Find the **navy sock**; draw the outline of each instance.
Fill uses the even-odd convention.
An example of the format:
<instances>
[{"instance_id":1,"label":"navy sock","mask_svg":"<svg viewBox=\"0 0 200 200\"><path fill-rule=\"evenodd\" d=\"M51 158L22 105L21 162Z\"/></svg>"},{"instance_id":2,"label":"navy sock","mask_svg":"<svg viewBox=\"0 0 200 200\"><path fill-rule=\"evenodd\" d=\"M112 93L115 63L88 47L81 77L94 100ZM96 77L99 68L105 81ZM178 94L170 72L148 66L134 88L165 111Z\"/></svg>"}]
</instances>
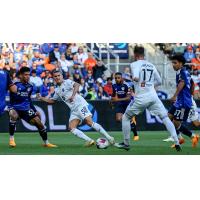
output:
<instances>
[{"instance_id":1,"label":"navy sock","mask_svg":"<svg viewBox=\"0 0 200 200\"><path fill-rule=\"evenodd\" d=\"M138 136L138 135L135 123L131 123L131 129L134 135L134 136Z\"/></svg>"},{"instance_id":2,"label":"navy sock","mask_svg":"<svg viewBox=\"0 0 200 200\"><path fill-rule=\"evenodd\" d=\"M185 135L191 138L192 136L192 132L187 128L183 125L182 124L178 130L179 131Z\"/></svg>"},{"instance_id":3,"label":"navy sock","mask_svg":"<svg viewBox=\"0 0 200 200\"><path fill-rule=\"evenodd\" d=\"M16 127L16 122L11 120L9 122L9 132L10 136L14 136L15 131Z\"/></svg>"}]
</instances>

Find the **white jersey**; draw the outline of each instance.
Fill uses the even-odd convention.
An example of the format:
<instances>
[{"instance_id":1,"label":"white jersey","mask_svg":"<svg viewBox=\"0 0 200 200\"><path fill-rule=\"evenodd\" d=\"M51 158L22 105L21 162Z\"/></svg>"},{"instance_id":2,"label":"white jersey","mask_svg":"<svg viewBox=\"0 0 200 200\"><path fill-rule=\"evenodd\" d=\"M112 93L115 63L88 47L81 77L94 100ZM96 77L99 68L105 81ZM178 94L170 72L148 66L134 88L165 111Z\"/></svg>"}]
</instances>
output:
<instances>
[{"instance_id":1,"label":"white jersey","mask_svg":"<svg viewBox=\"0 0 200 200\"><path fill-rule=\"evenodd\" d=\"M70 103L69 98L72 96L74 88L73 85L74 87L75 82L69 79L66 80L65 79L61 85L56 87L54 96L52 98L53 100L57 100L61 99L70 109L72 111L76 110L78 107L83 106L88 106L88 104L86 100L81 96L78 94L75 95L74 100L75 101L71 102Z\"/></svg>"},{"instance_id":2,"label":"white jersey","mask_svg":"<svg viewBox=\"0 0 200 200\"><path fill-rule=\"evenodd\" d=\"M137 83L136 81L134 85L135 87L135 94L136 96L145 95L157 95L155 90L154 87L155 82L161 83L161 78L155 66L149 62L145 60L139 60L132 63L131 62L131 67L132 77L134 78L138 78L139 80Z\"/></svg>"}]
</instances>

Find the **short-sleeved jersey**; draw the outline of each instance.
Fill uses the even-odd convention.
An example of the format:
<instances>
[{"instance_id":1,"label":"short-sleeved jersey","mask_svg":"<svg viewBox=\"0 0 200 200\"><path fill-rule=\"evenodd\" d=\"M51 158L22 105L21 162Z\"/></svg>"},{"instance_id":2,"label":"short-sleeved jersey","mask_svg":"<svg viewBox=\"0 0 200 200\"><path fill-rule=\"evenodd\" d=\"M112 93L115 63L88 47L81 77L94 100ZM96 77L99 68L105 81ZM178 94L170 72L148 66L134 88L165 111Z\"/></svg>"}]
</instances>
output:
<instances>
[{"instance_id":1,"label":"short-sleeved jersey","mask_svg":"<svg viewBox=\"0 0 200 200\"><path fill-rule=\"evenodd\" d=\"M31 96L33 88L33 86L29 83L16 82L15 84L17 87L17 93L10 93L10 100L9 107L13 108L17 110L27 110L31 109L32 105Z\"/></svg>"},{"instance_id":2,"label":"short-sleeved jersey","mask_svg":"<svg viewBox=\"0 0 200 200\"><path fill-rule=\"evenodd\" d=\"M177 70L176 79L176 85L179 86L177 85L181 82L179 81L184 81L185 85L183 89L180 92L177 97L177 99L174 105L177 107L190 108L191 108L192 104L192 100L191 87L191 76L189 72L189 71L185 70L187 69L183 67L178 72Z\"/></svg>"},{"instance_id":3,"label":"short-sleeved jersey","mask_svg":"<svg viewBox=\"0 0 200 200\"><path fill-rule=\"evenodd\" d=\"M136 96L143 95L149 95L149 93L152 95L156 95L156 92L154 88L154 84L157 82L161 83L161 79L159 74L155 66L151 63L145 60L139 60L132 63L131 62L131 67L132 77L134 78L138 78L139 80L137 83L136 81L134 85L135 89L135 94Z\"/></svg>"},{"instance_id":4,"label":"short-sleeved jersey","mask_svg":"<svg viewBox=\"0 0 200 200\"><path fill-rule=\"evenodd\" d=\"M114 83L112 86L113 91L112 96L113 98L114 96L115 98L116 94L119 99L122 98L126 98L129 91L129 87L126 83L118 84ZM128 104L126 103L131 101L129 101L120 101L117 103L122 104Z\"/></svg>"},{"instance_id":5,"label":"short-sleeved jersey","mask_svg":"<svg viewBox=\"0 0 200 200\"><path fill-rule=\"evenodd\" d=\"M75 110L78 106L82 105L86 105L87 106L88 104L84 98L81 95L77 94L75 95L74 100L75 101L71 102L70 103L69 98L72 96L74 88L73 85L74 87L75 82L69 79L65 80L64 80L62 84L57 86L55 89L55 91L54 95L51 99L55 100L59 100L59 99L63 101L71 110Z\"/></svg>"},{"instance_id":6,"label":"short-sleeved jersey","mask_svg":"<svg viewBox=\"0 0 200 200\"><path fill-rule=\"evenodd\" d=\"M4 70L0 70L0 113L2 113L6 105L5 96L6 98L7 91L9 88L9 87L13 85L13 84L8 73Z\"/></svg>"}]
</instances>

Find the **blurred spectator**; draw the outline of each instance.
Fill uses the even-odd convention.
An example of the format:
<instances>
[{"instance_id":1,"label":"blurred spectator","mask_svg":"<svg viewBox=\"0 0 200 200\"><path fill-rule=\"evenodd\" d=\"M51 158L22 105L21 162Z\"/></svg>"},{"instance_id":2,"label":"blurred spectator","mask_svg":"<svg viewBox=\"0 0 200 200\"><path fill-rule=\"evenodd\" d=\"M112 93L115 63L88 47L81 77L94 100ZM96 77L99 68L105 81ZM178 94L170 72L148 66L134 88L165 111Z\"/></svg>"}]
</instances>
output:
<instances>
[{"instance_id":1,"label":"blurred spectator","mask_svg":"<svg viewBox=\"0 0 200 200\"><path fill-rule=\"evenodd\" d=\"M194 68L193 73L191 77L194 82L194 94L193 95L195 99L199 99L200 97L200 86L199 88L200 84L200 74L199 74L197 69L195 69Z\"/></svg>"},{"instance_id":2,"label":"blurred spectator","mask_svg":"<svg viewBox=\"0 0 200 200\"><path fill-rule=\"evenodd\" d=\"M86 81L82 78L81 77L80 84L79 91L81 95L81 96L85 97L87 95L88 91L88 86L87 82L84 82Z\"/></svg>"},{"instance_id":3,"label":"blurred spectator","mask_svg":"<svg viewBox=\"0 0 200 200\"><path fill-rule=\"evenodd\" d=\"M78 83L80 84L81 83L81 79L80 72L78 70L74 72L76 73L73 74L73 80Z\"/></svg>"},{"instance_id":4,"label":"blurred spectator","mask_svg":"<svg viewBox=\"0 0 200 200\"><path fill-rule=\"evenodd\" d=\"M59 60L58 61L59 65L61 68L64 74L64 78L68 77L69 75L69 67L72 67L73 65L73 63L67 60L66 59L65 54L61 54L61 56Z\"/></svg>"},{"instance_id":5,"label":"blurred spectator","mask_svg":"<svg viewBox=\"0 0 200 200\"><path fill-rule=\"evenodd\" d=\"M200 70L200 52L197 51L195 54L196 56L196 58L193 58L191 61L191 63L195 65L192 65L192 68L194 70Z\"/></svg>"},{"instance_id":6,"label":"blurred spectator","mask_svg":"<svg viewBox=\"0 0 200 200\"><path fill-rule=\"evenodd\" d=\"M174 54L179 53L183 54L185 50L185 45L184 47L182 43L176 43L173 48L173 53L176 53Z\"/></svg>"},{"instance_id":7,"label":"blurred spectator","mask_svg":"<svg viewBox=\"0 0 200 200\"><path fill-rule=\"evenodd\" d=\"M98 89L97 95L97 99L100 100L102 100L109 99L109 95L108 94L103 88L103 87L100 86Z\"/></svg>"},{"instance_id":8,"label":"blurred spectator","mask_svg":"<svg viewBox=\"0 0 200 200\"><path fill-rule=\"evenodd\" d=\"M92 75L92 71L88 71L86 81L88 85L90 88L94 86L94 83L95 81Z\"/></svg>"},{"instance_id":9,"label":"blurred spectator","mask_svg":"<svg viewBox=\"0 0 200 200\"><path fill-rule=\"evenodd\" d=\"M73 61L73 55L71 51L71 48L68 48L65 53L66 60L71 61Z\"/></svg>"},{"instance_id":10,"label":"blurred spectator","mask_svg":"<svg viewBox=\"0 0 200 200\"><path fill-rule=\"evenodd\" d=\"M103 87L105 88L103 88L106 93L110 96L112 96L113 91L112 86L112 78L110 77L108 78L107 79L107 84Z\"/></svg>"},{"instance_id":11,"label":"blurred spectator","mask_svg":"<svg viewBox=\"0 0 200 200\"><path fill-rule=\"evenodd\" d=\"M104 74L104 73L107 69L104 65L102 61L101 60L97 60L97 65L93 67L93 76L96 81L98 78L102 78Z\"/></svg>"},{"instance_id":12,"label":"blurred spectator","mask_svg":"<svg viewBox=\"0 0 200 200\"><path fill-rule=\"evenodd\" d=\"M89 52L88 54L88 58L85 60L84 65L87 71L92 71L94 66L96 66L97 62L93 56L93 53Z\"/></svg>"},{"instance_id":13,"label":"blurred spectator","mask_svg":"<svg viewBox=\"0 0 200 200\"><path fill-rule=\"evenodd\" d=\"M72 54L76 54L78 51L78 47L76 43L71 43L70 47L71 51Z\"/></svg>"},{"instance_id":14,"label":"blurred spectator","mask_svg":"<svg viewBox=\"0 0 200 200\"><path fill-rule=\"evenodd\" d=\"M125 67L124 72L122 74L123 79L127 82L131 82L130 81L132 82L131 74L130 69L129 67Z\"/></svg>"},{"instance_id":15,"label":"blurred spectator","mask_svg":"<svg viewBox=\"0 0 200 200\"><path fill-rule=\"evenodd\" d=\"M60 55L59 48L58 44L55 44L54 46L54 50L49 53L49 62L52 64L56 64L59 59L60 59Z\"/></svg>"},{"instance_id":16,"label":"blurred spectator","mask_svg":"<svg viewBox=\"0 0 200 200\"><path fill-rule=\"evenodd\" d=\"M43 56L42 58L38 49L36 49L35 51L34 49L33 55L32 62L36 64L36 68L37 76L40 76L41 74L45 69L44 64L45 62Z\"/></svg>"},{"instance_id":17,"label":"blurred spectator","mask_svg":"<svg viewBox=\"0 0 200 200\"><path fill-rule=\"evenodd\" d=\"M195 53L194 55L193 47L192 46L188 46L186 52L184 54L184 58L185 58L187 63L190 63L193 58L195 58Z\"/></svg>"},{"instance_id":18,"label":"blurred spectator","mask_svg":"<svg viewBox=\"0 0 200 200\"><path fill-rule=\"evenodd\" d=\"M37 91L40 91L40 87L44 84L43 83L42 79L38 76L36 74L36 70L32 70L30 78L30 83L32 83L37 89Z\"/></svg>"},{"instance_id":19,"label":"blurred spectator","mask_svg":"<svg viewBox=\"0 0 200 200\"><path fill-rule=\"evenodd\" d=\"M95 100L96 98L96 93L94 88L89 88L88 91L87 96L86 94L85 99L90 100Z\"/></svg>"},{"instance_id":20,"label":"blurred spectator","mask_svg":"<svg viewBox=\"0 0 200 200\"><path fill-rule=\"evenodd\" d=\"M82 64L82 66L88 57L87 53L85 53L83 47L79 47L78 50L77 54L78 62Z\"/></svg>"},{"instance_id":21,"label":"blurred spectator","mask_svg":"<svg viewBox=\"0 0 200 200\"><path fill-rule=\"evenodd\" d=\"M41 87L40 88L40 93L42 97L47 97L47 98L51 97L54 92L54 88L52 84L53 83L50 83L48 78L45 78Z\"/></svg>"}]
</instances>

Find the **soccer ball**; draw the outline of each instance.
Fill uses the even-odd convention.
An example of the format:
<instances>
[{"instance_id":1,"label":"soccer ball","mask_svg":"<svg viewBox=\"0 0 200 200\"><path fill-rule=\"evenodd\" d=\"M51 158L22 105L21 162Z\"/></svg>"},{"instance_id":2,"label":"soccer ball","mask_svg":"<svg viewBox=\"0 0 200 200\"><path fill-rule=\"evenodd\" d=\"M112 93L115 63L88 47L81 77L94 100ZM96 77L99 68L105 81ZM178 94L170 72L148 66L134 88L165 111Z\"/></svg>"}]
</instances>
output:
<instances>
[{"instance_id":1,"label":"soccer ball","mask_svg":"<svg viewBox=\"0 0 200 200\"><path fill-rule=\"evenodd\" d=\"M108 148L109 144L108 140L105 138L98 138L96 141L96 145L98 149L104 149Z\"/></svg>"}]
</instances>

